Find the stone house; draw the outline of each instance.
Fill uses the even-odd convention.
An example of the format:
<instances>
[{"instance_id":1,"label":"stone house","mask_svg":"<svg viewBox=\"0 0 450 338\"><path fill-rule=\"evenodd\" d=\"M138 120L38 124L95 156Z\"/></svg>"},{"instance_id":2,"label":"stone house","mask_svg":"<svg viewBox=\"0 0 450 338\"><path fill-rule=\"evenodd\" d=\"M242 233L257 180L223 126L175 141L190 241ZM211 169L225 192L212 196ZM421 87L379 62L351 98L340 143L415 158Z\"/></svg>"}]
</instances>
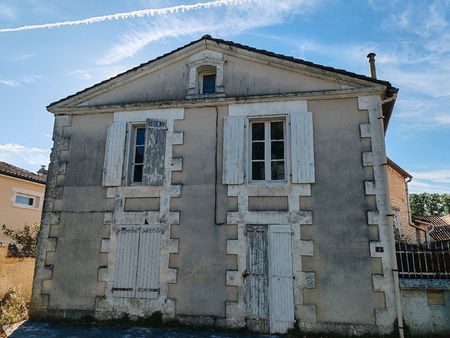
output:
<instances>
[{"instance_id":1,"label":"stone house","mask_svg":"<svg viewBox=\"0 0 450 338\"><path fill-rule=\"evenodd\" d=\"M387 82L215 38L205 36L180 48L48 106L55 117L52 152L31 306L32 316L80 318L87 315L102 319L130 316L148 316L156 311L185 323L247 328L265 332L284 332L297 322L301 330L349 333L391 333L397 317L394 244L388 187L384 135L398 91Z\"/></svg>"}]
</instances>

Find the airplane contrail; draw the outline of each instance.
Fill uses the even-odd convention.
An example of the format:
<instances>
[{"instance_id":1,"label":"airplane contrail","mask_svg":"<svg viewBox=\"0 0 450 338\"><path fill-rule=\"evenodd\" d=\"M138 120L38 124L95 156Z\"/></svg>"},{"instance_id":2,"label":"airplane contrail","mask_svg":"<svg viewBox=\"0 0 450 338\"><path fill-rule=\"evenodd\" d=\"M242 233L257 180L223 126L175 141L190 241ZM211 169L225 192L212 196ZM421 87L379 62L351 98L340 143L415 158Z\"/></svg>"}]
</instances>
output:
<instances>
[{"instance_id":1,"label":"airplane contrail","mask_svg":"<svg viewBox=\"0 0 450 338\"><path fill-rule=\"evenodd\" d=\"M163 15L196 10L203 9L215 8L223 6L237 5L250 2L255 0L215 0L217 1L203 2L187 5L180 5L162 8L152 8L128 12L119 13L108 15L92 17L80 20L66 21L33 25L29 25L13 28L0 28L0 33L22 31L27 30L31 30L56 28L64 26L99 23L100 22L115 20L121 20L131 18L141 18L147 16Z\"/></svg>"}]
</instances>

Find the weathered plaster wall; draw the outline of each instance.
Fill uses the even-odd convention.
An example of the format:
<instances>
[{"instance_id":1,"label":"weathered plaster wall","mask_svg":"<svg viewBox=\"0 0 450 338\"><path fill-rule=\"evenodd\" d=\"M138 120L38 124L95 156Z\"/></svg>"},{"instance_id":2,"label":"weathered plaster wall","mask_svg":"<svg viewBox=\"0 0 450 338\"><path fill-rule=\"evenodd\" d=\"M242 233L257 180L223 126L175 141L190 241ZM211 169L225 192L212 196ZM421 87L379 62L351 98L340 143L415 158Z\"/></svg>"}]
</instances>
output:
<instances>
[{"instance_id":1,"label":"weathered plaster wall","mask_svg":"<svg viewBox=\"0 0 450 338\"><path fill-rule=\"evenodd\" d=\"M256 63L239 57L224 54L224 89L226 96L241 96L286 93L305 91L338 89L342 88L339 83L323 80L265 63ZM186 98L189 76L189 55L184 58L131 82L84 102L83 105L121 104L127 103L172 100L180 100Z\"/></svg>"},{"instance_id":2,"label":"weathered plaster wall","mask_svg":"<svg viewBox=\"0 0 450 338\"><path fill-rule=\"evenodd\" d=\"M325 100L308 102L308 111L313 112L314 122L316 184L312 184L312 192L309 201L305 198L313 213L313 226L302 226L302 238L314 240L314 255L310 257L303 257L304 270L316 272L315 289L304 289L305 303L315 304L317 322L363 324L375 325L374 309L384 307L382 293L374 293L372 286L372 274L380 273L379 261L370 257L369 240L377 240L377 231L370 231L367 223L365 210L376 209L374 198L366 197L364 190L364 181L373 179L371 169L362 167L361 152L370 151L370 144L367 139L360 139L359 125L368 121L367 112L358 110L357 99L348 99L344 100Z\"/></svg>"},{"instance_id":3,"label":"weathered plaster wall","mask_svg":"<svg viewBox=\"0 0 450 338\"><path fill-rule=\"evenodd\" d=\"M69 118L63 116L56 118L54 137L55 143L52 151L50 171L48 180L49 184L44 211L43 226L40 236L40 246L37 260L33 294L32 315L38 316L50 314L63 315L68 309L80 313L93 311L96 296L102 296L104 291L97 278L99 266L106 265L106 257L100 253L101 238L108 236L109 227L104 226L104 212L113 209L113 199L106 199L106 190L102 186L102 173L106 135L106 123L112 120L112 114L95 114L84 116L76 115Z\"/></svg>"},{"instance_id":4,"label":"weathered plaster wall","mask_svg":"<svg viewBox=\"0 0 450 338\"><path fill-rule=\"evenodd\" d=\"M179 253L172 256L173 267L178 269L177 283L172 285L169 290L169 298L176 299L176 311L178 315L214 316L225 317L225 303L226 299L225 274L227 267L225 242L227 238L226 225L216 225L216 197L216 145L217 141L216 126L219 119L223 119L224 111L212 107L201 109L185 109L185 120L175 122L175 130L184 131L184 144L174 148L174 156L183 158L183 171L173 175L173 183L183 185L181 197L172 199L172 210L180 212L180 225L172 227L173 231L172 235L179 238Z\"/></svg>"},{"instance_id":5,"label":"weathered plaster wall","mask_svg":"<svg viewBox=\"0 0 450 338\"><path fill-rule=\"evenodd\" d=\"M433 290L428 290L425 287L420 289L402 289L401 292L404 323L406 324L413 334L422 335L431 334L450 335L450 290L434 290L438 294L437 297L442 298L444 304L429 304L429 291L433 292Z\"/></svg>"}]
</instances>

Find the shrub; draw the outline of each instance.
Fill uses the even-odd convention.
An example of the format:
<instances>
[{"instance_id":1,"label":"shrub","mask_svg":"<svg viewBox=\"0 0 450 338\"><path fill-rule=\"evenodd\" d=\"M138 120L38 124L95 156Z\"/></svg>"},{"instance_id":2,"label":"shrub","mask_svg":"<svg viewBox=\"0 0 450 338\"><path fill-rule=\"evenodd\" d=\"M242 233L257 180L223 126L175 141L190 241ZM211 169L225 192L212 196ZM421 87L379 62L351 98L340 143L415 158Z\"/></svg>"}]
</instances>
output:
<instances>
[{"instance_id":1,"label":"shrub","mask_svg":"<svg viewBox=\"0 0 450 338\"><path fill-rule=\"evenodd\" d=\"M40 227L40 223L35 223L30 226L25 225L22 230L14 230L9 228L5 225L2 226L3 234L13 241L8 245L8 254L11 256L35 256L36 252L37 244L37 239Z\"/></svg>"},{"instance_id":2,"label":"shrub","mask_svg":"<svg viewBox=\"0 0 450 338\"><path fill-rule=\"evenodd\" d=\"M26 303L21 293L20 288L10 288L0 301L0 327L4 325L15 323L28 318L28 312Z\"/></svg>"}]
</instances>

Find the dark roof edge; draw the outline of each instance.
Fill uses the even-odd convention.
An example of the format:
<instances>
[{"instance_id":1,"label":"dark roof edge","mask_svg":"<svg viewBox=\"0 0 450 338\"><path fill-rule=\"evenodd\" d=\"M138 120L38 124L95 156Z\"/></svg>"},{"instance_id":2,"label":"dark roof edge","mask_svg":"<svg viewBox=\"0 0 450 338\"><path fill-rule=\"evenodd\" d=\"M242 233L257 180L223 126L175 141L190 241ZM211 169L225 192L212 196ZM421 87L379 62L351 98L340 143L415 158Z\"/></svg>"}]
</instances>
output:
<instances>
[{"instance_id":1,"label":"dark roof edge","mask_svg":"<svg viewBox=\"0 0 450 338\"><path fill-rule=\"evenodd\" d=\"M84 89L66 97L51 103L47 106L47 110L52 107L64 101L100 86L121 76L134 71L140 68L148 65L170 55L174 54L179 51L195 44L203 40L209 40L214 42L228 45L264 55L281 59L332 72L374 83L387 86L386 97L392 97L391 93L395 93L399 90L392 86L390 82L376 79L363 75L323 65L317 64L290 56L287 56L241 44L230 41L214 38L209 35L205 35L200 38L169 52L155 58L114 76ZM389 121L390 114L384 117Z\"/></svg>"},{"instance_id":2,"label":"dark roof edge","mask_svg":"<svg viewBox=\"0 0 450 338\"><path fill-rule=\"evenodd\" d=\"M388 157L387 160L388 165L391 166L391 167L405 178L407 178L411 179L414 177L406 171L397 164L394 162Z\"/></svg>"},{"instance_id":3,"label":"dark roof edge","mask_svg":"<svg viewBox=\"0 0 450 338\"><path fill-rule=\"evenodd\" d=\"M44 185L46 184L46 182L45 178L34 178L6 171L1 171L0 169L0 175L3 175L20 179L36 183Z\"/></svg>"}]
</instances>

